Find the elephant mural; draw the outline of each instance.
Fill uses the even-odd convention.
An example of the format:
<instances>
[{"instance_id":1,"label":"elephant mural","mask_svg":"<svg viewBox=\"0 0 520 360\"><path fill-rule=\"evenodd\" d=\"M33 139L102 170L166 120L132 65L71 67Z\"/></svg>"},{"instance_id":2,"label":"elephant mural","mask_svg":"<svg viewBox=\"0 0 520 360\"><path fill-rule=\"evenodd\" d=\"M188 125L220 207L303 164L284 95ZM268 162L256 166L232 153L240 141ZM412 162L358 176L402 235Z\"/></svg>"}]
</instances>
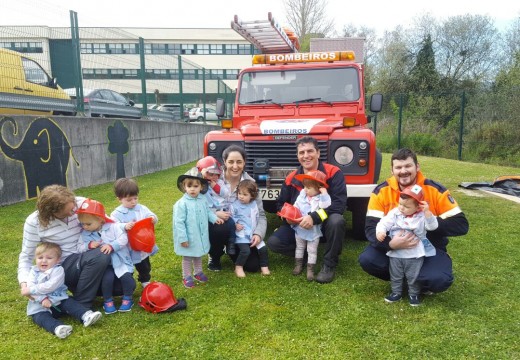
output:
<instances>
[{"instance_id":1,"label":"elephant mural","mask_svg":"<svg viewBox=\"0 0 520 360\"><path fill-rule=\"evenodd\" d=\"M27 199L35 198L45 186L53 184L59 184L67 187L67 170L71 155L78 166L79 164L72 154L71 146L66 136L58 125L52 120L48 118L39 118L30 123L21 140L17 146L11 146L6 140L4 136L4 125L9 122L13 128L13 135L18 136L18 124L12 117L5 117L0 120L0 148L6 157L22 162L25 176Z\"/></svg>"}]
</instances>

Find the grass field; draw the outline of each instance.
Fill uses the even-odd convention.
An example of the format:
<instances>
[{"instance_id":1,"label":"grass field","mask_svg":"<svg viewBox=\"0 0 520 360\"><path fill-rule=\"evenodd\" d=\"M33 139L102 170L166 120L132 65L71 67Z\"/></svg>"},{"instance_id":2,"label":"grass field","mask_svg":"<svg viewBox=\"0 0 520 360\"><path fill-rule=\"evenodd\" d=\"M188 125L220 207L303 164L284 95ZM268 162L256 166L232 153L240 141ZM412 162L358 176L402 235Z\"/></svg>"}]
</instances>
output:
<instances>
[{"instance_id":1,"label":"grass field","mask_svg":"<svg viewBox=\"0 0 520 360\"><path fill-rule=\"evenodd\" d=\"M324 285L306 282L304 276L291 276L293 260L270 253L272 275L249 274L244 280L234 277L231 261L223 258L224 270L218 273L208 272L209 284L188 290L182 287L180 257L174 255L172 241L172 205L182 195L175 186L177 177L186 171L192 164L137 178L140 185L140 201L157 213L159 220L156 230L159 253L152 258L152 279L170 284L178 298L185 298L188 304L187 311L153 315L135 305L132 312L104 316L94 327L86 328L68 317L64 320L75 327L69 339L61 340L34 325L26 315L26 299L20 296L16 272L24 219L34 210L35 200L0 208L0 239L6 256L0 264L1 359L319 359L478 359L520 359L520 348L517 337L520 332L520 255L519 204L475 191L462 191L457 185L465 181L492 181L496 176L518 174L518 169L419 156L422 169L426 175L448 186L470 222L470 232L466 236L452 238L448 249L453 259L455 282L448 291L424 298L421 307L413 308L405 301L387 305L383 299L389 290L389 284L369 276L359 268L356 258L367 244L346 237L335 282ZM109 212L118 205L110 184L76 190L77 194L102 201ZM382 176L389 176L389 155L385 154ZM270 233L279 223L275 216L269 215ZM142 291L139 284L134 295L136 303ZM95 305L101 309L100 299Z\"/></svg>"}]
</instances>

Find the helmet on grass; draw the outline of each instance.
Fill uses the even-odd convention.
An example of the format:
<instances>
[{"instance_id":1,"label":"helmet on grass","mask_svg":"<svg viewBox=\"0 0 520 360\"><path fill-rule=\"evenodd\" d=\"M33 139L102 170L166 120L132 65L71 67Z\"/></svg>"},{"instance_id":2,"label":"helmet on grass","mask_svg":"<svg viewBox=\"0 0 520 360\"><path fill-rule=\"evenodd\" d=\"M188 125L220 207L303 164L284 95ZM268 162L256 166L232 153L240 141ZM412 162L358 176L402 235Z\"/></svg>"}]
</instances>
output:
<instances>
[{"instance_id":1,"label":"helmet on grass","mask_svg":"<svg viewBox=\"0 0 520 360\"><path fill-rule=\"evenodd\" d=\"M139 306L140 306L147 311L152 313L169 312L173 312L171 311L186 309L187 305L184 299L176 299L172 289L166 284L159 282L152 282L145 287L139 300Z\"/></svg>"}]
</instances>

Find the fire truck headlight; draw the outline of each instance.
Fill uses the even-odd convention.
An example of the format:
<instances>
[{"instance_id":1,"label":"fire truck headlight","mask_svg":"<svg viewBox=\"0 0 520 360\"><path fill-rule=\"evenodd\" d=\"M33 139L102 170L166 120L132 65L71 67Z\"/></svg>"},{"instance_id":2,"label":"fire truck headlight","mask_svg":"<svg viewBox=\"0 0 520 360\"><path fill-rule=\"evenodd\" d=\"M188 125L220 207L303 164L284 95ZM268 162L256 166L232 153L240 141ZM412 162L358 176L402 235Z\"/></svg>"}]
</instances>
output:
<instances>
[{"instance_id":1,"label":"fire truck headlight","mask_svg":"<svg viewBox=\"0 0 520 360\"><path fill-rule=\"evenodd\" d=\"M346 165L352 162L354 156L353 152L349 147L345 146L340 146L342 147L337 148L334 154L334 158L337 163L341 165Z\"/></svg>"},{"instance_id":2,"label":"fire truck headlight","mask_svg":"<svg viewBox=\"0 0 520 360\"><path fill-rule=\"evenodd\" d=\"M217 147L215 143L213 142L209 144L209 149L212 151L216 150L216 146Z\"/></svg>"}]
</instances>

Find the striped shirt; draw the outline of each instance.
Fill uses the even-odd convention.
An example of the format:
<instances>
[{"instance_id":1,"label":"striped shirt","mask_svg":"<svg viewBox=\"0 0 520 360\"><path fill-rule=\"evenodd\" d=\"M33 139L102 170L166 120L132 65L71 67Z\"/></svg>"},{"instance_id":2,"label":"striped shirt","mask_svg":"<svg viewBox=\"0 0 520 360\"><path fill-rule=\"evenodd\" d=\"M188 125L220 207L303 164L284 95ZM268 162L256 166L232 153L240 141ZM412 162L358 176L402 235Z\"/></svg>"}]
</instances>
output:
<instances>
[{"instance_id":1,"label":"striped shirt","mask_svg":"<svg viewBox=\"0 0 520 360\"><path fill-rule=\"evenodd\" d=\"M81 244L80 235L82 229L76 214L69 217L64 221L55 219L50 222L47 227L40 226L38 218L38 210L27 217L24 225L22 249L19 256L18 273L18 282L20 283L28 281L30 271L35 255L35 249L40 242L50 242L58 244L62 251L62 255L60 264L70 255L76 253L81 252L80 247ZM76 197L76 203L78 208L86 198L80 197Z\"/></svg>"}]
</instances>

